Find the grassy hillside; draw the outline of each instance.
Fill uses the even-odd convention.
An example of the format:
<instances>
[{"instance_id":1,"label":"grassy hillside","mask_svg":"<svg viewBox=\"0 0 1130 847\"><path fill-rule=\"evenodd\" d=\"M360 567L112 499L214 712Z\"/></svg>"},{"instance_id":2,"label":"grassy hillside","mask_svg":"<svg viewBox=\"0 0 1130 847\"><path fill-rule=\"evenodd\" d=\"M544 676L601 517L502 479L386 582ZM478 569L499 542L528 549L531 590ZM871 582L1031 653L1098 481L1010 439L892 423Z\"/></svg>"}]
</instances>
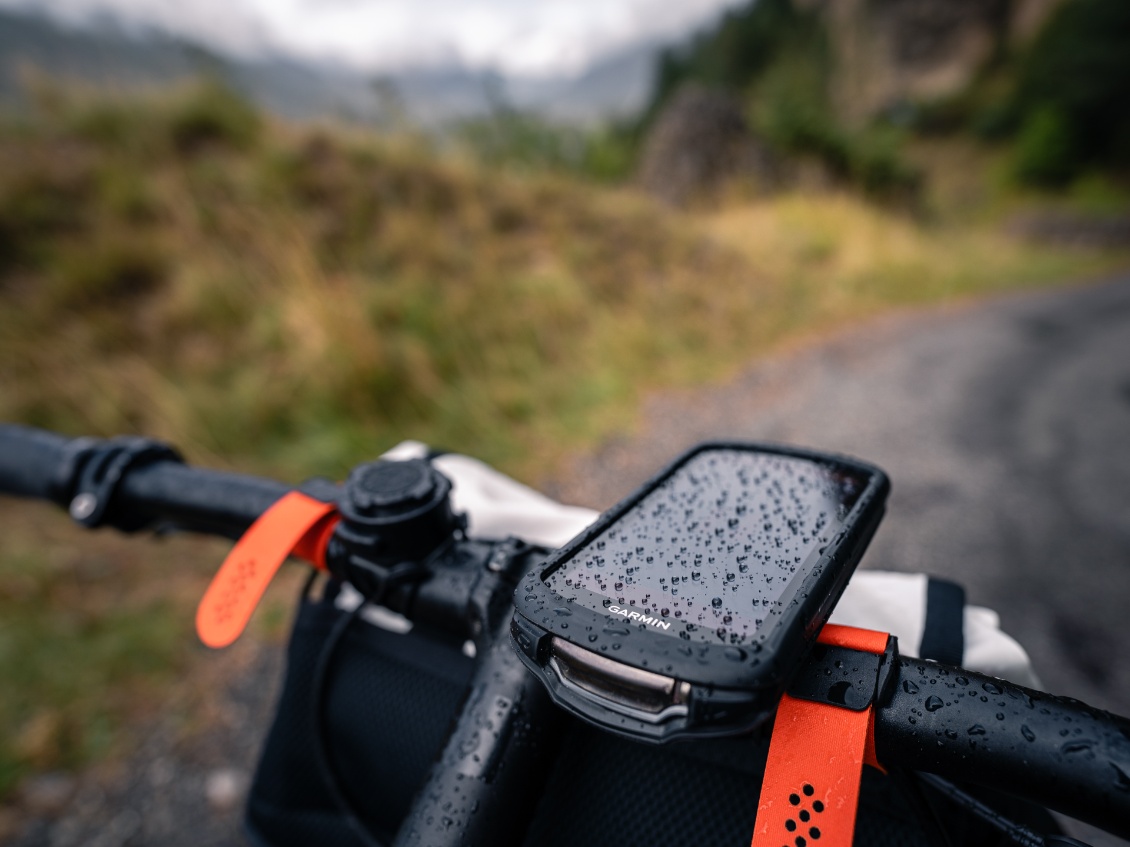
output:
<instances>
[{"instance_id":1,"label":"grassy hillside","mask_svg":"<svg viewBox=\"0 0 1130 847\"><path fill-rule=\"evenodd\" d=\"M0 233L7 257L0 348L4 361L0 416L71 430L144 430L175 440L197 456L258 460L296 472L337 470L408 433L510 462L532 447L563 438L577 443L592 431L589 415L613 398L630 398L635 375L665 368L685 348L726 351L739 344L741 306L763 282L751 268L696 230L632 197L592 193L551 178L514 178L435 158L405 142L272 129L231 96L205 87L164 105L59 107L41 122L5 132L0 170Z\"/></svg>"},{"instance_id":2,"label":"grassy hillside","mask_svg":"<svg viewBox=\"0 0 1130 847\"><path fill-rule=\"evenodd\" d=\"M176 442L192 461L296 478L313 472L333 475L409 436L480 456L528 480L544 479L567 454L631 426L642 392L729 375L755 355L888 309L1079 277L1126 261L1126 255L1027 246L1007 240L994 226L915 222L842 194L795 194L695 215L667 211L638 196L529 172L518 175L431 153L420 139L393 139L273 125L223 89L205 83L149 102L85 101L46 91L36 117L0 125L0 418L78 433L142 432ZM83 542L61 514L5 505L0 546L0 727L0 796L31 770L76 765L120 745L122 723L147 703L171 703L185 688L158 688L175 671L195 666L190 611L223 545L142 542L100 536ZM168 562L155 580L153 558Z\"/></svg>"}]
</instances>

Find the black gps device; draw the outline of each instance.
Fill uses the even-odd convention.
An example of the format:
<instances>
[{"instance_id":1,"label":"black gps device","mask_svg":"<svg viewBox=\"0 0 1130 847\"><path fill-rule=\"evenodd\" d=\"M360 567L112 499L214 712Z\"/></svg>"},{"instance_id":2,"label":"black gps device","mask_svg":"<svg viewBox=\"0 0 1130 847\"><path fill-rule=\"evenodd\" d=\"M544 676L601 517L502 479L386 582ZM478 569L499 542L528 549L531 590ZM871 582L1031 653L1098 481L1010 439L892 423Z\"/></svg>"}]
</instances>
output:
<instances>
[{"instance_id":1,"label":"black gps device","mask_svg":"<svg viewBox=\"0 0 1130 847\"><path fill-rule=\"evenodd\" d=\"M510 636L523 662L539 677L557 704L593 724L636 739L653 741L732 734L749 730L771 714L800 661L826 621L880 521L890 483L880 469L851 459L781 446L743 443L709 443L693 448L524 577L517 590Z\"/></svg>"}]
</instances>

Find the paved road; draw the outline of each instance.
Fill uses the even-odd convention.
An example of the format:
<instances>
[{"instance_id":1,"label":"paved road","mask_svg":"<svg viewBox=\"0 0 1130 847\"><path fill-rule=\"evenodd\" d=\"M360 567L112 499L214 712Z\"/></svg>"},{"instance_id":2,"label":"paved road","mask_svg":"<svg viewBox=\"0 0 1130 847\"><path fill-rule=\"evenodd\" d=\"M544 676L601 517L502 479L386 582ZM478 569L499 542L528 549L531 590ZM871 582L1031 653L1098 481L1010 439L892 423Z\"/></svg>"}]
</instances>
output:
<instances>
[{"instance_id":1,"label":"paved road","mask_svg":"<svg viewBox=\"0 0 1130 847\"><path fill-rule=\"evenodd\" d=\"M894 485L888 515L863 563L869 567L947 575L966 585L969 601L999 610L1003 628L1027 647L1046 689L1130 715L1130 277L1099 285L1012 297L955 309L904 316L862 326L825 345L767 363L720 387L655 398L645 414L646 428L637 436L581 461L558 493L575 501L608 505L684 447L705 438L726 436L781 441L854 454L886 468Z\"/></svg>"}]
</instances>

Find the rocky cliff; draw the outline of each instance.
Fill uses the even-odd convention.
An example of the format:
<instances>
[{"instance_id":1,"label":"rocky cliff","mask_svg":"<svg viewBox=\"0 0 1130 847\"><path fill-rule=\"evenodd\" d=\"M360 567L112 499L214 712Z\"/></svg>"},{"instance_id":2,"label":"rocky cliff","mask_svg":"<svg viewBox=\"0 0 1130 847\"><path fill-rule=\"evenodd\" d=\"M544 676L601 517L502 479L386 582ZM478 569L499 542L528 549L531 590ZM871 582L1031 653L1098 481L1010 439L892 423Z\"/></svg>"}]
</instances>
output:
<instances>
[{"instance_id":1,"label":"rocky cliff","mask_svg":"<svg viewBox=\"0 0 1130 847\"><path fill-rule=\"evenodd\" d=\"M905 101L935 98L963 88L994 54L1027 41L1065 0L793 0L798 7L817 12L824 19L835 64L832 99L845 123L858 124Z\"/></svg>"}]
</instances>

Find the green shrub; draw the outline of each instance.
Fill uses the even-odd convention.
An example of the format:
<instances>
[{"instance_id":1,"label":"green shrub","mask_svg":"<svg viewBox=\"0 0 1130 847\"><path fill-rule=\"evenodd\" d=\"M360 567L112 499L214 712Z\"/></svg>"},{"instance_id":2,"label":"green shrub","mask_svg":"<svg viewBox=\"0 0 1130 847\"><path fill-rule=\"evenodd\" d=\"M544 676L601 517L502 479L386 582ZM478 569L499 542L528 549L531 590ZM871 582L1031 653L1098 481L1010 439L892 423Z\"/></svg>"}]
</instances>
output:
<instances>
[{"instance_id":1,"label":"green shrub","mask_svg":"<svg viewBox=\"0 0 1130 847\"><path fill-rule=\"evenodd\" d=\"M900 153L899 138L895 133L877 130L857 134L852 140L849 149L850 167L853 180L869 195L882 198L912 199L920 187L922 178L920 172L908 164Z\"/></svg>"},{"instance_id":2,"label":"green shrub","mask_svg":"<svg viewBox=\"0 0 1130 847\"><path fill-rule=\"evenodd\" d=\"M1049 105L1035 110L1029 114L1017 139L1012 156L1012 169L1017 178L1030 184L1054 187L1065 185L1080 169L1079 148L1074 130L1067 115L1062 109Z\"/></svg>"},{"instance_id":3,"label":"green shrub","mask_svg":"<svg viewBox=\"0 0 1130 847\"><path fill-rule=\"evenodd\" d=\"M1017 151L1017 172L1022 178L1045 184L1060 183L1087 164L1124 165L1130 136L1130 4L1123 0L1075 0L1060 7L1021 59L1015 95L1011 106L1020 117L1016 123L1023 152ZM1075 160L1070 168L1065 158L1069 156Z\"/></svg>"},{"instance_id":4,"label":"green shrub","mask_svg":"<svg viewBox=\"0 0 1130 847\"><path fill-rule=\"evenodd\" d=\"M1011 101L1005 100L991 103L980 109L970 117L969 127L975 136L984 141L993 142L1007 139L1015 135L1023 121L1022 111Z\"/></svg>"},{"instance_id":5,"label":"green shrub","mask_svg":"<svg viewBox=\"0 0 1130 847\"><path fill-rule=\"evenodd\" d=\"M584 160L586 143L583 133L575 129L555 125L532 115L517 111L501 110L487 117L465 121L458 129L458 137L480 162L492 166L506 166L532 169L577 171Z\"/></svg>"},{"instance_id":6,"label":"green shrub","mask_svg":"<svg viewBox=\"0 0 1130 847\"><path fill-rule=\"evenodd\" d=\"M0 161L0 234L0 272L12 265L35 259L43 243L50 238L75 233L86 227L90 220L89 201L94 195L95 175L89 161L55 145L43 144L29 154L11 157L11 162Z\"/></svg>"},{"instance_id":7,"label":"green shrub","mask_svg":"<svg viewBox=\"0 0 1130 847\"><path fill-rule=\"evenodd\" d=\"M561 126L526 113L506 110L484 118L468 120L458 128L457 137L479 162L494 167L506 167L528 170L556 171L600 182L616 182L628 178L633 170L639 144L639 128L634 121L589 129Z\"/></svg>"},{"instance_id":8,"label":"green shrub","mask_svg":"<svg viewBox=\"0 0 1130 847\"><path fill-rule=\"evenodd\" d=\"M981 139L991 141L1009 137L1016 132L1020 115L1011 99L1011 88L1000 73L990 72L973 82L969 87L932 100L915 104L911 119L906 126L921 136L945 136L968 132Z\"/></svg>"},{"instance_id":9,"label":"green shrub","mask_svg":"<svg viewBox=\"0 0 1130 847\"><path fill-rule=\"evenodd\" d=\"M884 198L912 194L919 188L920 175L905 162L900 152L900 133L879 126L849 133L836 119L827 98L825 72L821 62L804 54L780 60L768 70L761 82L753 91L753 124L774 149L785 156L810 156L819 160L834 177L854 184L871 196Z\"/></svg>"},{"instance_id":10,"label":"green shrub","mask_svg":"<svg viewBox=\"0 0 1130 847\"><path fill-rule=\"evenodd\" d=\"M692 82L740 91L757 81L778 58L813 53L825 54L822 33L815 15L797 9L791 0L759 0L728 12L714 27L704 31L685 47L666 50L660 56L652 100L645 112L645 122L653 118L671 95L685 83Z\"/></svg>"},{"instance_id":11,"label":"green shrub","mask_svg":"<svg viewBox=\"0 0 1130 847\"><path fill-rule=\"evenodd\" d=\"M585 138L585 146L580 168L581 174L600 182L618 182L631 176L639 149L640 137L636 126L624 123L591 131Z\"/></svg>"},{"instance_id":12,"label":"green shrub","mask_svg":"<svg viewBox=\"0 0 1130 847\"><path fill-rule=\"evenodd\" d=\"M150 239L123 236L101 238L80 248L61 250L58 261L53 296L56 305L63 308L86 308L100 306L112 306L135 299L152 291L164 280L168 271L168 259L162 250Z\"/></svg>"},{"instance_id":13,"label":"green shrub","mask_svg":"<svg viewBox=\"0 0 1130 847\"><path fill-rule=\"evenodd\" d=\"M833 116L827 99L825 76L822 67L808 57L798 56L784 59L773 66L753 91L754 126L778 152L788 154L812 155L821 160L834 175L847 177L851 170L850 140Z\"/></svg>"},{"instance_id":14,"label":"green shrub","mask_svg":"<svg viewBox=\"0 0 1130 847\"><path fill-rule=\"evenodd\" d=\"M794 154L811 154L825 164L833 175L844 177L851 173L851 149L848 137L837 125L812 114L798 111L789 115L772 129L770 137L773 145L783 152Z\"/></svg>"},{"instance_id":15,"label":"green shrub","mask_svg":"<svg viewBox=\"0 0 1130 847\"><path fill-rule=\"evenodd\" d=\"M201 82L186 96L175 101L168 119L167 132L173 148L183 154L190 154L207 147L225 147L238 150L248 150L255 146L261 130L261 119L254 107L246 100L220 81L210 78Z\"/></svg>"},{"instance_id":16,"label":"green shrub","mask_svg":"<svg viewBox=\"0 0 1130 847\"><path fill-rule=\"evenodd\" d=\"M65 126L68 136L86 141L108 150L125 150L133 148L142 137L149 134L145 113L137 104L102 100L93 103L76 105L67 117Z\"/></svg>"}]
</instances>

